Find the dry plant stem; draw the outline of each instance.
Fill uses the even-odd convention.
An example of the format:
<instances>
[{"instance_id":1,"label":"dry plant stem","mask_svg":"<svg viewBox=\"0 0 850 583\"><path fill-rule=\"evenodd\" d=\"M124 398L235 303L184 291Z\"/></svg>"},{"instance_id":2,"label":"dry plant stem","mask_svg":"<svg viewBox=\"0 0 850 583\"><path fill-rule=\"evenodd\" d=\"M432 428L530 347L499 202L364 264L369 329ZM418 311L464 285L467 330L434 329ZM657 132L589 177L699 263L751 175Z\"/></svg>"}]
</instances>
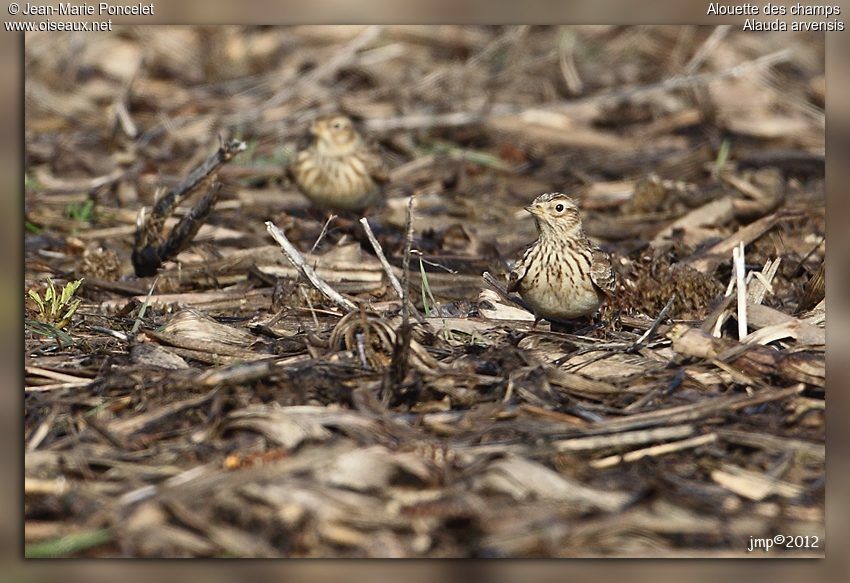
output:
<instances>
[{"instance_id":1,"label":"dry plant stem","mask_svg":"<svg viewBox=\"0 0 850 583\"><path fill-rule=\"evenodd\" d=\"M412 195L408 201L405 229L405 245L403 257L403 283L402 288L403 292L402 305L402 309L403 325L407 327L409 315L409 301L410 259L413 240L413 224L412 219L414 198Z\"/></svg>"},{"instance_id":2,"label":"dry plant stem","mask_svg":"<svg viewBox=\"0 0 850 583\"><path fill-rule=\"evenodd\" d=\"M54 391L87 386L92 383L89 381L77 381L75 382L67 382L25 387L25 392L29 393Z\"/></svg>"},{"instance_id":3,"label":"dry plant stem","mask_svg":"<svg viewBox=\"0 0 850 583\"><path fill-rule=\"evenodd\" d=\"M217 468L212 464L206 464L193 467L183 472L165 480L161 485L147 485L123 494L118 500L118 504L124 506L128 506L142 501L151 498L159 493L189 482L206 474L212 470Z\"/></svg>"},{"instance_id":4,"label":"dry plant stem","mask_svg":"<svg viewBox=\"0 0 850 583\"><path fill-rule=\"evenodd\" d=\"M403 260L402 303L402 324L397 334L390 366L382 380L381 400L385 405L389 403L392 389L403 381L407 374L412 331L409 323L410 305L409 301L410 259L413 237L413 207L414 199L412 195L408 201L405 229L405 244Z\"/></svg>"},{"instance_id":5,"label":"dry plant stem","mask_svg":"<svg viewBox=\"0 0 850 583\"><path fill-rule=\"evenodd\" d=\"M280 246L283 252L287 257L301 272L310 283L319 291L335 304L346 312L356 311L357 307L352 301L344 297L322 280L306 262L301 254L293 244L288 240L283 232L270 220L265 223L267 230L272 237Z\"/></svg>"},{"instance_id":6,"label":"dry plant stem","mask_svg":"<svg viewBox=\"0 0 850 583\"><path fill-rule=\"evenodd\" d=\"M669 312L676 298L675 293L667 302L651 325L637 341L635 342L630 351L637 351L648 343L657 330L661 323Z\"/></svg>"},{"instance_id":7,"label":"dry plant stem","mask_svg":"<svg viewBox=\"0 0 850 583\"><path fill-rule=\"evenodd\" d=\"M666 244L673 233L679 230L686 230L705 225L713 225L718 226L728 223L734 216L734 209L731 197L727 196L711 201L689 212L660 231L649 244L655 246Z\"/></svg>"},{"instance_id":8,"label":"dry plant stem","mask_svg":"<svg viewBox=\"0 0 850 583\"><path fill-rule=\"evenodd\" d=\"M804 265L808 260L825 242L825 236L822 236L817 244L803 257L798 261L796 266L793 271L793 273L798 274L802 274L802 270Z\"/></svg>"},{"instance_id":9,"label":"dry plant stem","mask_svg":"<svg viewBox=\"0 0 850 583\"><path fill-rule=\"evenodd\" d=\"M726 239L717 243L707 250L698 252L680 262L704 273L711 274L722 263L728 259L730 252L742 241L745 245L751 243L776 225L780 217L779 213L773 213L757 220L738 230Z\"/></svg>"},{"instance_id":10,"label":"dry plant stem","mask_svg":"<svg viewBox=\"0 0 850 583\"><path fill-rule=\"evenodd\" d=\"M163 260L174 257L187 248L208 217L219 197L222 187L221 182L214 182L207 193L203 197L186 215L182 217L172 231L166 242L160 246L159 255Z\"/></svg>"},{"instance_id":11,"label":"dry plant stem","mask_svg":"<svg viewBox=\"0 0 850 583\"><path fill-rule=\"evenodd\" d=\"M230 356L239 358L245 360L255 360L264 358L265 356L257 353L221 342L216 342L208 340L200 340L189 338L176 334L164 332L148 331L144 332L147 336L167 345L195 351L212 355L213 357L220 356Z\"/></svg>"},{"instance_id":12,"label":"dry plant stem","mask_svg":"<svg viewBox=\"0 0 850 583\"><path fill-rule=\"evenodd\" d=\"M243 361L227 366L208 370L196 377L195 382L200 386L211 387L242 384L264 379L271 377L281 371L285 365L307 362L310 358L308 354L294 356L266 358L248 362Z\"/></svg>"},{"instance_id":13,"label":"dry plant stem","mask_svg":"<svg viewBox=\"0 0 850 583\"><path fill-rule=\"evenodd\" d=\"M825 386L825 364L823 356L806 352L785 352L757 344L741 344L728 339L718 339L701 330L688 327L682 324L676 324L667 335L672 341L671 349L680 355L704 359L731 375L738 382L769 390L774 390L759 379L774 377L821 387ZM763 306L757 306L756 309L770 309Z\"/></svg>"},{"instance_id":14,"label":"dry plant stem","mask_svg":"<svg viewBox=\"0 0 850 583\"><path fill-rule=\"evenodd\" d=\"M141 325L142 320L150 303L153 292L160 278L156 277L150 287L148 292L143 301L130 333L131 336L135 335L138 331Z\"/></svg>"},{"instance_id":15,"label":"dry plant stem","mask_svg":"<svg viewBox=\"0 0 850 583\"><path fill-rule=\"evenodd\" d=\"M492 287L504 300L514 304L530 312L534 313L530 308L519 296L511 295L501 283L493 276L488 272L485 271L482 275L482 277L486 283Z\"/></svg>"},{"instance_id":16,"label":"dry plant stem","mask_svg":"<svg viewBox=\"0 0 850 583\"><path fill-rule=\"evenodd\" d=\"M639 413L626 417L604 421L592 427L601 433L608 432L624 431L647 427L691 422L706 417L720 415L730 415L734 412L744 408L773 401L777 401L797 395L803 391L805 386L802 382L797 385L783 389L760 391L753 396L743 395L738 395L718 397L692 405L678 406L650 411L645 413Z\"/></svg>"},{"instance_id":17,"label":"dry plant stem","mask_svg":"<svg viewBox=\"0 0 850 583\"><path fill-rule=\"evenodd\" d=\"M367 219L363 217L360 222L387 276L392 287L401 301L405 303L405 293L401 283L396 276L373 232L370 227ZM416 320L421 324L425 323L424 318L414 306L409 306Z\"/></svg>"},{"instance_id":18,"label":"dry plant stem","mask_svg":"<svg viewBox=\"0 0 850 583\"><path fill-rule=\"evenodd\" d=\"M326 235L329 227L330 223L338 217L334 214L330 214L324 224L316 240L311 248L310 253L312 254L316 249Z\"/></svg>"},{"instance_id":19,"label":"dry plant stem","mask_svg":"<svg viewBox=\"0 0 850 583\"><path fill-rule=\"evenodd\" d=\"M74 376L51 370L49 370L33 366L26 366L25 369L26 374L36 376L47 378L53 380L73 383L76 382L90 382L90 378Z\"/></svg>"},{"instance_id":20,"label":"dry plant stem","mask_svg":"<svg viewBox=\"0 0 850 583\"><path fill-rule=\"evenodd\" d=\"M109 423L106 429L118 437L125 438L143 430L147 427L169 416L189 408L197 407L204 404L213 398L219 390L215 388L199 396L171 403L163 407L148 413L144 413L127 418L117 419Z\"/></svg>"},{"instance_id":21,"label":"dry plant stem","mask_svg":"<svg viewBox=\"0 0 850 583\"><path fill-rule=\"evenodd\" d=\"M101 326L91 326L90 329L92 331L101 332L122 341L126 342L130 339L127 334Z\"/></svg>"},{"instance_id":22,"label":"dry plant stem","mask_svg":"<svg viewBox=\"0 0 850 583\"><path fill-rule=\"evenodd\" d=\"M488 115L484 112L470 112L462 111L441 114L413 113L404 116L369 120L365 123L366 128L371 132L377 133L419 129L426 129L434 127L454 127L474 124L483 121Z\"/></svg>"},{"instance_id":23,"label":"dry plant stem","mask_svg":"<svg viewBox=\"0 0 850 583\"><path fill-rule=\"evenodd\" d=\"M748 313L748 326L757 330L772 326L787 325L799 343L809 345L826 345L825 330L775 309L763 305L750 303L747 307Z\"/></svg>"},{"instance_id":24,"label":"dry plant stem","mask_svg":"<svg viewBox=\"0 0 850 583\"><path fill-rule=\"evenodd\" d=\"M82 416L82 419L86 425L109 442L114 447L121 449L126 449L128 446L127 441L123 439L107 429L101 421L98 421L96 417L92 416Z\"/></svg>"},{"instance_id":25,"label":"dry plant stem","mask_svg":"<svg viewBox=\"0 0 850 583\"><path fill-rule=\"evenodd\" d=\"M773 293L772 281L776 274L782 258L778 257L774 260L768 260L765 264L761 272L753 272L753 276L757 279L748 286L747 295L748 302L754 304L761 304L767 292Z\"/></svg>"},{"instance_id":26,"label":"dry plant stem","mask_svg":"<svg viewBox=\"0 0 850 583\"><path fill-rule=\"evenodd\" d=\"M39 425L36 430L32 432L30 437L26 445L26 451L35 451L48 435L50 431L51 426L58 416L58 412L56 408L52 408L47 415Z\"/></svg>"},{"instance_id":27,"label":"dry plant stem","mask_svg":"<svg viewBox=\"0 0 850 583\"><path fill-rule=\"evenodd\" d=\"M598 469L612 467L621 463L627 463L639 460L646 457L653 457L713 443L717 441L717 433L711 433L678 441L636 450L620 455L615 455L595 460L590 462L591 467Z\"/></svg>"},{"instance_id":28,"label":"dry plant stem","mask_svg":"<svg viewBox=\"0 0 850 583\"><path fill-rule=\"evenodd\" d=\"M681 367L674 377L666 386L657 386L653 388L638 399L625 407L623 411L639 411L646 405L658 397L671 393L681 386L682 382L685 378L684 369ZM675 361L671 360L671 364Z\"/></svg>"},{"instance_id":29,"label":"dry plant stem","mask_svg":"<svg viewBox=\"0 0 850 583\"><path fill-rule=\"evenodd\" d=\"M779 266L780 258L774 261L768 260L765 264L761 272L751 272L751 276L756 278L747 287L747 304L761 304L767 291L772 291L771 282ZM714 310L701 327L704 331L709 331L717 338L721 337L721 331L727 320L731 316L731 312L726 309L736 297L731 294L736 287L737 274L733 272L723 300ZM748 327L752 326L751 317L748 311Z\"/></svg>"},{"instance_id":30,"label":"dry plant stem","mask_svg":"<svg viewBox=\"0 0 850 583\"><path fill-rule=\"evenodd\" d=\"M557 452L569 452L590 451L613 447L627 447L660 441L690 437L694 432L694 426L687 424L641 430L620 432L608 435L582 437L553 441L551 445Z\"/></svg>"},{"instance_id":31,"label":"dry plant stem","mask_svg":"<svg viewBox=\"0 0 850 583\"><path fill-rule=\"evenodd\" d=\"M825 262L822 261L818 269L807 282L799 301L795 314L801 314L815 307L821 301L825 298Z\"/></svg>"},{"instance_id":32,"label":"dry plant stem","mask_svg":"<svg viewBox=\"0 0 850 583\"><path fill-rule=\"evenodd\" d=\"M714 49L718 47L731 29L731 25L721 25L716 27L709 36L699 48L684 68L684 73L689 75L695 73L699 68L706 58Z\"/></svg>"},{"instance_id":33,"label":"dry plant stem","mask_svg":"<svg viewBox=\"0 0 850 583\"><path fill-rule=\"evenodd\" d=\"M245 150L247 146L244 141L232 140L222 144L218 150L190 173L179 185L157 201L152 210L152 216L163 217L170 215L174 207L200 187L205 180L209 178L224 164L228 162L239 153Z\"/></svg>"},{"instance_id":34,"label":"dry plant stem","mask_svg":"<svg viewBox=\"0 0 850 583\"><path fill-rule=\"evenodd\" d=\"M54 495L61 495L67 492L71 487L70 483L63 478L54 480L46 479L31 478L27 477L24 484L24 492L26 496L45 495L51 494Z\"/></svg>"},{"instance_id":35,"label":"dry plant stem","mask_svg":"<svg viewBox=\"0 0 850 583\"><path fill-rule=\"evenodd\" d=\"M747 290L745 278L745 266L744 243L740 242L738 247L733 250L733 261L735 269L737 293L737 310L738 330L739 340L743 340L747 334Z\"/></svg>"},{"instance_id":36,"label":"dry plant stem","mask_svg":"<svg viewBox=\"0 0 850 583\"><path fill-rule=\"evenodd\" d=\"M784 438L765 433L756 433L730 429L720 429L716 431L722 440L729 442L779 453L792 452L808 456L821 461L825 458L825 445L792 438Z\"/></svg>"},{"instance_id":37,"label":"dry plant stem","mask_svg":"<svg viewBox=\"0 0 850 583\"><path fill-rule=\"evenodd\" d=\"M400 299L403 299L404 293L401 283L393 272L391 266L387 260L379 243L375 237L370 227L367 219L363 217L360 222L386 274L391 285Z\"/></svg>"},{"instance_id":38,"label":"dry plant stem","mask_svg":"<svg viewBox=\"0 0 850 583\"><path fill-rule=\"evenodd\" d=\"M190 242L210 212L218 197L218 190L215 186L193 211L183 218L172 231L167 241L163 241L163 230L166 220L180 202L213 180L219 168L248 147L244 142L235 140L222 143L217 151L196 168L176 187L172 189L157 201L150 214L140 213L137 222L133 252L131 259L137 276L144 277L154 275L164 261L174 256Z\"/></svg>"},{"instance_id":39,"label":"dry plant stem","mask_svg":"<svg viewBox=\"0 0 850 583\"><path fill-rule=\"evenodd\" d=\"M784 498L794 498L802 495L805 489L795 484L778 480L772 476L749 470L723 462L721 469L713 470L710 475L714 482L738 495L753 501L760 501L770 496L777 495Z\"/></svg>"},{"instance_id":40,"label":"dry plant stem","mask_svg":"<svg viewBox=\"0 0 850 583\"><path fill-rule=\"evenodd\" d=\"M563 79L569 91L573 95L577 95L581 93L584 86L576 66L575 59L575 41L567 38L562 30L558 49L560 66Z\"/></svg>"},{"instance_id":41,"label":"dry plant stem","mask_svg":"<svg viewBox=\"0 0 850 583\"><path fill-rule=\"evenodd\" d=\"M723 297L712 310L712 311L706 318L704 322L700 325L700 329L705 332L713 334L719 338L719 332L715 332L716 328L721 327L723 322L725 322L726 312L733 300L734 296L730 293L723 296Z\"/></svg>"},{"instance_id":42,"label":"dry plant stem","mask_svg":"<svg viewBox=\"0 0 850 583\"><path fill-rule=\"evenodd\" d=\"M319 322L313 305L311 300L306 292L304 287L299 285L298 288L300 295L307 305L311 315L313 322L315 331L319 329Z\"/></svg>"}]
</instances>

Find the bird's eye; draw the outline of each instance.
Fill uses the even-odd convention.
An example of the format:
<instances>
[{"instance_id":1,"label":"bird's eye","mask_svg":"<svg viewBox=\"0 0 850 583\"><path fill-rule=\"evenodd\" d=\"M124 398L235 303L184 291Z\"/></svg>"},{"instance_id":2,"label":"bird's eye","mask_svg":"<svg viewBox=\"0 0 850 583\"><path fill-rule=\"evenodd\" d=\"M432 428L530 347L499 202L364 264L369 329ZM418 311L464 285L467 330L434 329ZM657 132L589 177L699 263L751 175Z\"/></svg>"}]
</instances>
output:
<instances>
[{"instance_id":1,"label":"bird's eye","mask_svg":"<svg viewBox=\"0 0 850 583\"><path fill-rule=\"evenodd\" d=\"M555 207L555 211L559 213L564 211L564 206L562 203L558 203Z\"/></svg>"},{"instance_id":2,"label":"bird's eye","mask_svg":"<svg viewBox=\"0 0 850 583\"><path fill-rule=\"evenodd\" d=\"M340 122L334 122L331 126L335 129L341 129L342 127L342 123Z\"/></svg>"}]
</instances>

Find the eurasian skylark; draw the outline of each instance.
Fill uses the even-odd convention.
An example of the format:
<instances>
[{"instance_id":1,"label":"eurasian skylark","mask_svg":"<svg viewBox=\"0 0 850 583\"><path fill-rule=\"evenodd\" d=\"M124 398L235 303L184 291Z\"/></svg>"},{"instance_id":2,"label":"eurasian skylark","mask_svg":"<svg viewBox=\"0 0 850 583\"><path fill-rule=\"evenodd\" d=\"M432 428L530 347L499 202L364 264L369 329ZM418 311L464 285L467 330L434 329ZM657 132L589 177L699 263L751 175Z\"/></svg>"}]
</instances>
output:
<instances>
[{"instance_id":1,"label":"eurasian skylark","mask_svg":"<svg viewBox=\"0 0 850 583\"><path fill-rule=\"evenodd\" d=\"M594 314L605 297L614 293L616 289L615 274L609 256L589 240L583 230L579 209L572 199L561 193L546 193L537 197L531 205L525 208L534 217L539 236L537 241L529 247L510 273L508 291L517 291L538 318L560 320L571 319Z\"/></svg>"}]
</instances>

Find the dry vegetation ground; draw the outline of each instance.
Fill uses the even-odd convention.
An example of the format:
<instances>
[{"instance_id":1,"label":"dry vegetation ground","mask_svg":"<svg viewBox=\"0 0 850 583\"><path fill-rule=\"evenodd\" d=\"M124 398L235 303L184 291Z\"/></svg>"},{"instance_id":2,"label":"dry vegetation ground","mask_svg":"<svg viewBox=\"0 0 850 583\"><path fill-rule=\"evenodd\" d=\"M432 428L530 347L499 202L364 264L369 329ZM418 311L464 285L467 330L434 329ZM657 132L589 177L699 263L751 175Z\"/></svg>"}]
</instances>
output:
<instances>
[{"instance_id":1,"label":"dry vegetation ground","mask_svg":"<svg viewBox=\"0 0 850 583\"><path fill-rule=\"evenodd\" d=\"M727 27L323 27L138 27L105 34L28 36L26 43L26 289L44 291L47 274L61 284L84 276L79 309L65 331L38 321L33 303L26 304L25 505L28 556L446 556L745 555L751 536L820 536L820 548L771 552L821 555L824 531L824 60L822 35L748 34ZM486 270L503 282L510 262L534 236L533 222L521 208L538 194L552 189L574 194L585 212L587 232L615 257L621 283L617 299L595 322L531 328L530 315L498 295L481 278ZM340 109L352 114L381 144L393 169L388 204L368 217L393 272L402 279L408 199L413 194L410 297L425 318L404 328L401 303L354 216L325 221L282 177L294 141L315 114ZM222 139L243 139L248 148L220 169L220 198L194 241L154 277L136 278L130 262L138 211L216 152ZM345 310L310 286L266 232L267 219L279 226L327 284L355 303ZM733 250L744 242L743 286L734 286ZM187 213L194 199L180 203L166 229ZM739 338L739 311L746 308L745 338Z\"/></svg>"}]
</instances>

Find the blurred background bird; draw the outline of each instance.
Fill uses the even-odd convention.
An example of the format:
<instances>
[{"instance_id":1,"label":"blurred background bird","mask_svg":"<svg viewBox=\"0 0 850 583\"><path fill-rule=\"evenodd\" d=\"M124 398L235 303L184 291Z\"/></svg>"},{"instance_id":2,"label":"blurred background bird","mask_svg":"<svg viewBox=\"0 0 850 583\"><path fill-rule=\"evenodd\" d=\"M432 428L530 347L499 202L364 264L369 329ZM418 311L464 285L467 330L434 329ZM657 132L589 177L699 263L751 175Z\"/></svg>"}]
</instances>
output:
<instances>
[{"instance_id":1,"label":"blurred background bird","mask_svg":"<svg viewBox=\"0 0 850 583\"><path fill-rule=\"evenodd\" d=\"M312 124L308 134L299 146L294 159L287 169L287 175L303 194L316 206L323 209L342 211L361 211L381 203L383 199L383 188L389 177L389 170L377 147L363 138L349 117L339 114L317 118Z\"/></svg>"}]
</instances>

